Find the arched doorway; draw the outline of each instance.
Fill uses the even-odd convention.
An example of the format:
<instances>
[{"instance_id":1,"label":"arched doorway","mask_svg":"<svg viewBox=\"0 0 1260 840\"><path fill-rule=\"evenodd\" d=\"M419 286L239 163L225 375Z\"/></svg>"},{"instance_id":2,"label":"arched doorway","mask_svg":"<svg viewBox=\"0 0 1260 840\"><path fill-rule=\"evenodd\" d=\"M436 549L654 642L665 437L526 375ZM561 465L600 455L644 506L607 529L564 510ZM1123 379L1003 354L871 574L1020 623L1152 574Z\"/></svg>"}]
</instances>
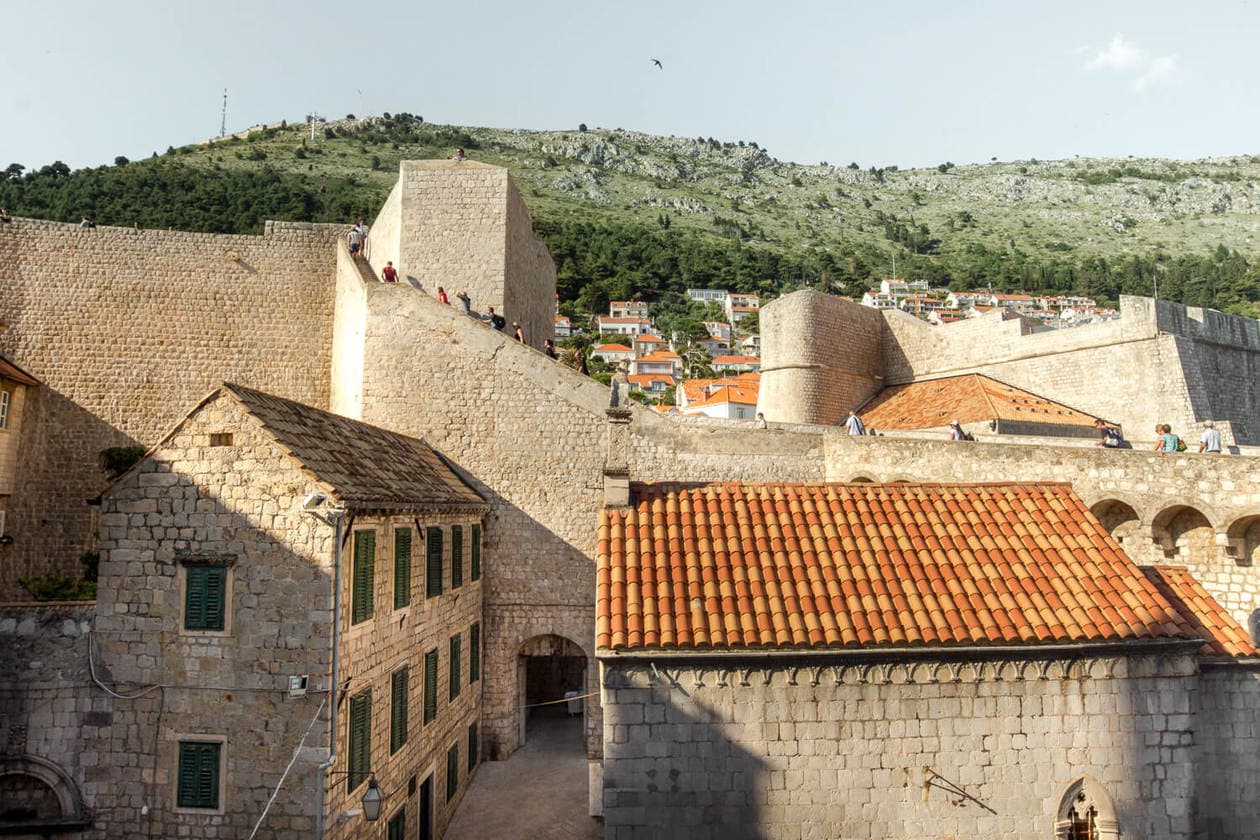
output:
<instances>
[{"instance_id":1,"label":"arched doorway","mask_svg":"<svg viewBox=\"0 0 1260 840\"><path fill-rule=\"evenodd\" d=\"M32 835L47 835L53 827L64 831L85 827L90 821L86 818L82 800L74 781L57 764L32 755L0 760L0 822L12 833L25 828Z\"/></svg>"},{"instance_id":2,"label":"arched doorway","mask_svg":"<svg viewBox=\"0 0 1260 840\"><path fill-rule=\"evenodd\" d=\"M518 681L522 703L520 718L520 737L522 745L528 742L531 732L545 728L555 730L571 723L580 739L586 707L587 656L580 646L568 639L554 634L534 636L522 643L518 652Z\"/></svg>"},{"instance_id":3,"label":"arched doorway","mask_svg":"<svg viewBox=\"0 0 1260 840\"><path fill-rule=\"evenodd\" d=\"M1085 776L1073 782L1061 797L1057 811L1054 840L1117 840L1120 834L1113 803L1101 785L1091 777Z\"/></svg>"},{"instance_id":4,"label":"arched doorway","mask_svg":"<svg viewBox=\"0 0 1260 840\"><path fill-rule=\"evenodd\" d=\"M1091 511L1109 533L1131 558L1140 563L1146 561L1146 557L1140 556L1139 543L1135 538L1140 530L1140 519L1134 508L1125 502L1113 499L1107 499L1097 503L1091 507Z\"/></svg>"}]
</instances>

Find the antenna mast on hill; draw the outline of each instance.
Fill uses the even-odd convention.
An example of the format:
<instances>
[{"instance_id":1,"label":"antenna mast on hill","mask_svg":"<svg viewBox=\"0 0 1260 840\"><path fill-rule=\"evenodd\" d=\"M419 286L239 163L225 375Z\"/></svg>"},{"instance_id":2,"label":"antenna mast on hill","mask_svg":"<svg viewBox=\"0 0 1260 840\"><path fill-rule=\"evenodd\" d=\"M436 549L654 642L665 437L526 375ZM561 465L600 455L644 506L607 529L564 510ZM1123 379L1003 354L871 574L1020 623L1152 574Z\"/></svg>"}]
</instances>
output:
<instances>
[{"instance_id":1,"label":"antenna mast on hill","mask_svg":"<svg viewBox=\"0 0 1260 840\"><path fill-rule=\"evenodd\" d=\"M311 112L306 116L310 125L310 141L314 143L316 136L316 124L319 123L325 122L325 119L316 112Z\"/></svg>"},{"instance_id":2,"label":"antenna mast on hill","mask_svg":"<svg viewBox=\"0 0 1260 840\"><path fill-rule=\"evenodd\" d=\"M220 138L226 137L226 117L228 93L227 88L224 88L223 101L221 119Z\"/></svg>"}]
</instances>

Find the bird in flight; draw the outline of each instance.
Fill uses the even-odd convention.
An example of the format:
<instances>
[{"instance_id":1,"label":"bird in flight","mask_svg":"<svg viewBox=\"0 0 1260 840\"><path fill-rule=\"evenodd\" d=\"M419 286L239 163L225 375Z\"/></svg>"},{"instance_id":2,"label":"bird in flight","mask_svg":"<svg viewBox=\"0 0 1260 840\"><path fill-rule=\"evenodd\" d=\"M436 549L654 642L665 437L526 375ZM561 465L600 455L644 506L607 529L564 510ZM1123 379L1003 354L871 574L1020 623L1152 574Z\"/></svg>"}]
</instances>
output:
<instances>
[{"instance_id":1,"label":"bird in flight","mask_svg":"<svg viewBox=\"0 0 1260 840\"><path fill-rule=\"evenodd\" d=\"M652 57L651 62L659 69L663 69L663 66L660 60L653 58Z\"/></svg>"}]
</instances>

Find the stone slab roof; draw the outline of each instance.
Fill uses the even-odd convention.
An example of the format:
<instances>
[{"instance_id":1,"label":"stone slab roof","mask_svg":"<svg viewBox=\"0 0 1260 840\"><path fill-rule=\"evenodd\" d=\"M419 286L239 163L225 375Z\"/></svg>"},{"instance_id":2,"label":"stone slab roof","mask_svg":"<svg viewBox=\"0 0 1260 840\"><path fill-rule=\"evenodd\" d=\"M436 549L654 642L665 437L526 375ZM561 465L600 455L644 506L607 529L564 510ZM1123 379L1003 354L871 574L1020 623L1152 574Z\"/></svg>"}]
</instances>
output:
<instances>
[{"instance_id":1,"label":"stone slab roof","mask_svg":"<svg viewBox=\"0 0 1260 840\"><path fill-rule=\"evenodd\" d=\"M881 430L896 429L907 430L946 427L953 418L964 424L994 420L1085 427L1093 433L1094 417L1061 404L979 374L968 374L887 387L863 406L860 413L865 425Z\"/></svg>"},{"instance_id":2,"label":"stone slab roof","mask_svg":"<svg viewBox=\"0 0 1260 840\"><path fill-rule=\"evenodd\" d=\"M35 386L40 384L38 380L0 355L0 378L7 379L17 382L24 385Z\"/></svg>"},{"instance_id":3,"label":"stone slab roof","mask_svg":"<svg viewBox=\"0 0 1260 840\"><path fill-rule=\"evenodd\" d=\"M633 485L631 507L603 510L598 536L596 642L601 650L715 650L924 647L1098 643L1199 637L1152 581L1127 557L1068 484L817 484Z\"/></svg>"},{"instance_id":4,"label":"stone slab roof","mask_svg":"<svg viewBox=\"0 0 1260 840\"><path fill-rule=\"evenodd\" d=\"M335 499L351 507L392 508L437 508L486 509L487 503L434 450L423 441L239 385L224 382L221 391L239 403L307 472L330 488Z\"/></svg>"},{"instance_id":5,"label":"stone slab roof","mask_svg":"<svg viewBox=\"0 0 1260 840\"><path fill-rule=\"evenodd\" d=\"M1209 594L1200 582L1184 567L1159 565L1151 567L1142 567L1142 571L1161 593L1177 610L1184 634L1201 637L1206 640L1201 654L1212 657L1254 657L1260 655L1247 630Z\"/></svg>"}]
</instances>

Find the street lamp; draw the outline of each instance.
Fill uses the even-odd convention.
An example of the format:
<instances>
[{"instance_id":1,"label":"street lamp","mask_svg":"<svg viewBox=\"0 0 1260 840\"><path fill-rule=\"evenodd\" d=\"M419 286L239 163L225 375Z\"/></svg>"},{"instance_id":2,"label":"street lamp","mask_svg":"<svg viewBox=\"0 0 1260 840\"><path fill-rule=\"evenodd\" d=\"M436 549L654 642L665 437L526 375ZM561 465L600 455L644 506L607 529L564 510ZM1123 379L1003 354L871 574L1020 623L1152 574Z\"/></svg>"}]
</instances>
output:
<instances>
[{"instance_id":1,"label":"street lamp","mask_svg":"<svg viewBox=\"0 0 1260 840\"><path fill-rule=\"evenodd\" d=\"M368 821L375 821L379 819L383 802L385 798L379 787L375 778L368 779L368 787L361 800L364 818Z\"/></svg>"}]
</instances>

